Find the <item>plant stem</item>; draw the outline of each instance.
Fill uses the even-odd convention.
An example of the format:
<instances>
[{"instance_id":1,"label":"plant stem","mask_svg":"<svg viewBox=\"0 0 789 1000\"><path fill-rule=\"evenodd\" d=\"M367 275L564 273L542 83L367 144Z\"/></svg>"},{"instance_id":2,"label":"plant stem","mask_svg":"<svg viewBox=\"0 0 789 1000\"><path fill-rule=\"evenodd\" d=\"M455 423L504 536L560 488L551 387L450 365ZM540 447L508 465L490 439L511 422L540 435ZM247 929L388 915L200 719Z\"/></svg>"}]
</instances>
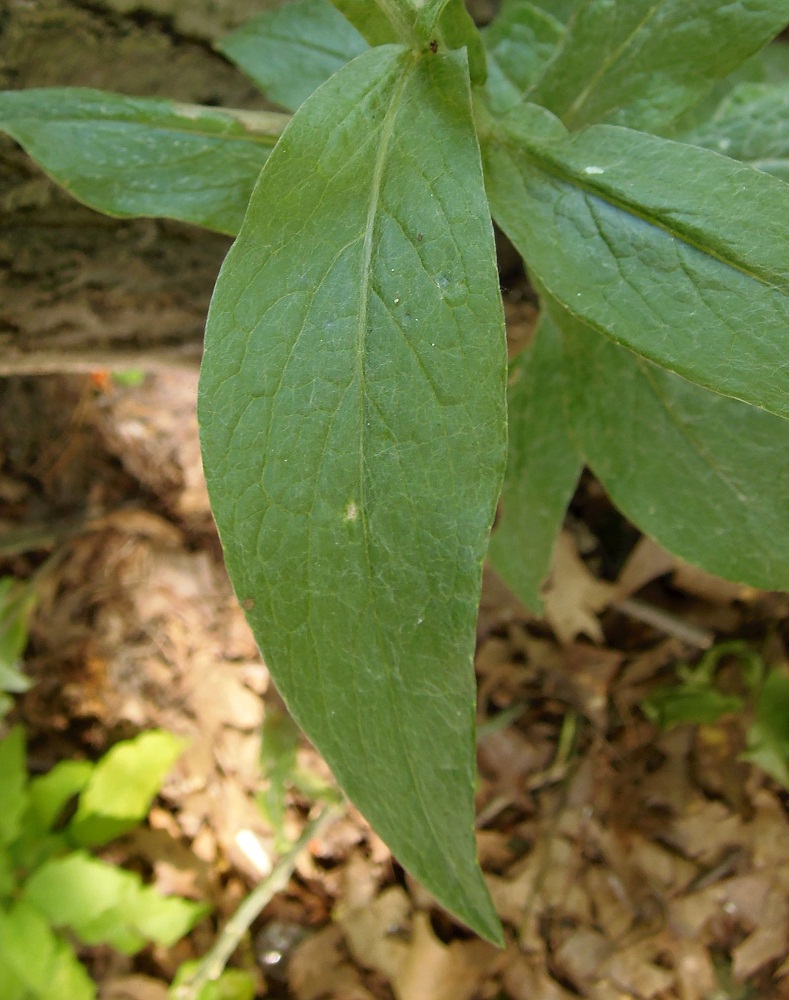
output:
<instances>
[{"instance_id":1,"label":"plant stem","mask_svg":"<svg viewBox=\"0 0 789 1000\"><path fill-rule=\"evenodd\" d=\"M255 919L276 893L284 889L291 877L299 856L309 843L338 813L337 805L327 805L306 827L287 853L278 860L267 877L254 888L227 922L211 948L199 963L190 977L173 991L175 1000L196 1000L204 986L220 977L228 961Z\"/></svg>"}]
</instances>

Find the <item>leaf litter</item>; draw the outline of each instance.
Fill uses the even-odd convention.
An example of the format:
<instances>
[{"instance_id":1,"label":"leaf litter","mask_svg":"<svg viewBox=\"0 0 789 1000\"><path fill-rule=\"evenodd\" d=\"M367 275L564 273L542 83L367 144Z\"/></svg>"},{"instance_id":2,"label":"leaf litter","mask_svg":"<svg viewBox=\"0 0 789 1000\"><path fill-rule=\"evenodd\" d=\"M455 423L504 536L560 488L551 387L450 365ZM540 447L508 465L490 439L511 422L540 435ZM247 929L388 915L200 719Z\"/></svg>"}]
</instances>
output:
<instances>
[{"instance_id":1,"label":"leaf litter","mask_svg":"<svg viewBox=\"0 0 789 1000\"><path fill-rule=\"evenodd\" d=\"M545 596L546 620L537 620L488 572L478 625L479 747L478 844L482 865L509 943L501 953L457 926L399 867L356 810L349 808L303 854L288 888L266 907L238 964L256 969L259 996L317 1000L562 1000L566 998L669 1000L789 996L789 827L786 790L743 758L745 727L736 717L660 731L641 710L652 689L676 678L678 664L696 662L710 643L742 638L773 666L785 668L789 598L727 583L680 563L646 538L611 539L611 510L596 483L586 477L560 540ZM82 377L8 380L0 392L0 520L3 530L3 572L25 579L36 571L38 598L24 670L34 682L15 709L30 733L33 765L43 772L62 757L96 757L113 742L147 727L165 727L191 741L142 828L107 849L110 860L149 871L160 889L211 902L215 914L169 952L155 947L130 960L97 948L85 952L105 1000L162 1000L179 963L204 954L221 924L304 826L315 794L332 783L325 765L302 738L291 762L276 778L282 811L276 823L262 808L268 781L260 766L261 726L283 710L224 574L200 473L192 373L162 372L133 387ZM737 685L736 669L723 663L720 683Z\"/></svg>"}]
</instances>

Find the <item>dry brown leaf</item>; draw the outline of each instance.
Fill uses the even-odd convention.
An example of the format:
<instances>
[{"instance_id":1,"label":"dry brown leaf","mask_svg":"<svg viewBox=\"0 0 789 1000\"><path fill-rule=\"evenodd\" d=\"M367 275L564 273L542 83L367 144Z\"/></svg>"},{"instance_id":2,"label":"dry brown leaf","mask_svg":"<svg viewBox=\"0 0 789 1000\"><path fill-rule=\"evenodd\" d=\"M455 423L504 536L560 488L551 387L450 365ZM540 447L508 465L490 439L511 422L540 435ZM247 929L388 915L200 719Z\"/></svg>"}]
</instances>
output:
<instances>
[{"instance_id":1,"label":"dry brown leaf","mask_svg":"<svg viewBox=\"0 0 789 1000\"><path fill-rule=\"evenodd\" d=\"M619 987L641 1000L650 1000L658 994L668 990L673 986L675 978L673 971L655 964L655 960L664 943L659 940L645 939L629 947L620 949L613 953L601 971Z\"/></svg>"},{"instance_id":2,"label":"dry brown leaf","mask_svg":"<svg viewBox=\"0 0 789 1000\"><path fill-rule=\"evenodd\" d=\"M330 925L307 939L294 950L288 965L288 982L295 1000L321 1000L326 997L335 1000L374 1000L373 996L362 984L359 970L352 965L344 952L342 940L342 929L336 925Z\"/></svg>"},{"instance_id":3,"label":"dry brown leaf","mask_svg":"<svg viewBox=\"0 0 789 1000\"><path fill-rule=\"evenodd\" d=\"M674 568L677 559L648 536L642 536L628 557L618 577L616 585L616 595L619 600L632 595L646 585Z\"/></svg>"},{"instance_id":4,"label":"dry brown leaf","mask_svg":"<svg viewBox=\"0 0 789 1000\"><path fill-rule=\"evenodd\" d=\"M574 985L582 993L600 979L600 970L610 951L610 946L603 935L591 929L582 927L569 934L556 950L554 957L556 967L566 979Z\"/></svg>"},{"instance_id":5,"label":"dry brown leaf","mask_svg":"<svg viewBox=\"0 0 789 1000\"><path fill-rule=\"evenodd\" d=\"M394 980L407 957L409 945L402 935L408 929L412 904L405 891L398 885L388 889L365 905L351 907L345 900L339 904L336 913L336 920L343 931L349 950L356 961L368 968L375 969L390 981Z\"/></svg>"},{"instance_id":6,"label":"dry brown leaf","mask_svg":"<svg viewBox=\"0 0 789 1000\"><path fill-rule=\"evenodd\" d=\"M759 925L745 940L733 950L733 972L736 979L741 982L745 981L767 963L776 959L783 959L789 950L789 898L787 894L787 885L774 887L770 892L766 901Z\"/></svg>"},{"instance_id":7,"label":"dry brown leaf","mask_svg":"<svg viewBox=\"0 0 789 1000\"><path fill-rule=\"evenodd\" d=\"M607 606L615 595L615 586L596 579L578 555L572 535L564 530L556 541L550 578L543 592L545 617L562 643L569 643L582 634L601 644L604 638L597 614Z\"/></svg>"},{"instance_id":8,"label":"dry brown leaf","mask_svg":"<svg viewBox=\"0 0 789 1000\"><path fill-rule=\"evenodd\" d=\"M680 1000L704 1000L712 994L716 986L716 977L715 970L709 950L699 942L675 939L671 949Z\"/></svg>"},{"instance_id":9,"label":"dry brown leaf","mask_svg":"<svg viewBox=\"0 0 789 1000\"><path fill-rule=\"evenodd\" d=\"M142 975L130 975L111 979L101 987L99 995L101 1000L167 1000L168 994L168 986L160 980Z\"/></svg>"},{"instance_id":10,"label":"dry brown leaf","mask_svg":"<svg viewBox=\"0 0 789 1000\"><path fill-rule=\"evenodd\" d=\"M412 937L405 955L391 981L398 1000L469 1000L476 991L481 981L488 973L498 953L495 948L481 941L454 941L448 945L442 944L434 934L427 914L419 912L415 915Z\"/></svg>"},{"instance_id":11,"label":"dry brown leaf","mask_svg":"<svg viewBox=\"0 0 789 1000\"><path fill-rule=\"evenodd\" d=\"M541 958L527 957L514 950L507 957L501 978L508 997L512 1000L575 1000L577 994L568 992L546 973Z\"/></svg>"},{"instance_id":12,"label":"dry brown leaf","mask_svg":"<svg viewBox=\"0 0 789 1000\"><path fill-rule=\"evenodd\" d=\"M755 588L725 580L676 558L676 566L672 578L672 584L679 589L689 594L717 604L729 604L734 601L745 601L754 599L760 593Z\"/></svg>"}]
</instances>

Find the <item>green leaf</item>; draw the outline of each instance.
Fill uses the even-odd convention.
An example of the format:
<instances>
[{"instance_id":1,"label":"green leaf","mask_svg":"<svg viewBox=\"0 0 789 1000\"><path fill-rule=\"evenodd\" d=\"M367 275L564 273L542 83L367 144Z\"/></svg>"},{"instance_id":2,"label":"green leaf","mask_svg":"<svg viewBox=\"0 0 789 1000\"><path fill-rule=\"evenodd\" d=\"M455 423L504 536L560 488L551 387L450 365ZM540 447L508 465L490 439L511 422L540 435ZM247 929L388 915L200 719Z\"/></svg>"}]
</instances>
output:
<instances>
[{"instance_id":1,"label":"green leaf","mask_svg":"<svg viewBox=\"0 0 789 1000\"><path fill-rule=\"evenodd\" d=\"M74 852L63 858L49 860L28 879L23 891L23 899L38 910L54 927L70 927L85 944L107 943L126 954L134 954L149 940L170 947L187 932L207 912L207 907L178 897L163 897L151 888L144 886L136 874L109 865L82 852Z\"/></svg>"},{"instance_id":2,"label":"green leaf","mask_svg":"<svg viewBox=\"0 0 789 1000\"><path fill-rule=\"evenodd\" d=\"M531 6L536 7L543 10L554 18L564 23L568 21L575 9L584 0L532 0Z\"/></svg>"},{"instance_id":3,"label":"green leaf","mask_svg":"<svg viewBox=\"0 0 789 1000\"><path fill-rule=\"evenodd\" d=\"M29 786L30 810L35 818L34 825L37 830L44 831L51 829L71 798L84 790L96 766L88 761L64 760L55 765L47 774L31 779Z\"/></svg>"},{"instance_id":4,"label":"green leaf","mask_svg":"<svg viewBox=\"0 0 789 1000\"><path fill-rule=\"evenodd\" d=\"M204 983L196 994L192 991L189 995L194 1000L254 1000L256 992L254 979L249 973L238 969L224 969L217 979ZM188 962L180 965L168 994L171 1000L178 1000L181 995L178 988L188 982L199 965L199 962Z\"/></svg>"},{"instance_id":5,"label":"green leaf","mask_svg":"<svg viewBox=\"0 0 789 1000\"><path fill-rule=\"evenodd\" d=\"M763 68L763 82L772 83L783 83L789 81L789 46L778 40L761 51L759 58Z\"/></svg>"},{"instance_id":6,"label":"green leaf","mask_svg":"<svg viewBox=\"0 0 789 1000\"><path fill-rule=\"evenodd\" d=\"M258 795L257 800L268 824L273 828L276 838L275 849L281 852L287 850L288 844L284 828L288 790L297 766L297 751L299 740L299 731L288 713L267 706L266 713L261 732L260 765L261 775L267 783L266 788Z\"/></svg>"},{"instance_id":7,"label":"green leaf","mask_svg":"<svg viewBox=\"0 0 789 1000\"><path fill-rule=\"evenodd\" d=\"M94 1000L97 992L85 969L65 942L56 936L37 909L25 901L20 901L7 913L0 911L0 968L5 965L9 973L25 986L22 996L35 1000ZM3 998L7 997L7 980L3 979Z\"/></svg>"},{"instance_id":8,"label":"green leaf","mask_svg":"<svg viewBox=\"0 0 789 1000\"><path fill-rule=\"evenodd\" d=\"M543 608L539 589L549 572L554 545L582 467L582 462L571 436L565 412L563 362L560 336L549 316L543 315L533 343L511 365L509 395L509 451L498 521L491 540L488 557L495 570L526 605L539 614Z\"/></svg>"},{"instance_id":9,"label":"green leaf","mask_svg":"<svg viewBox=\"0 0 789 1000\"><path fill-rule=\"evenodd\" d=\"M377 46L399 41L398 34L381 8L374 0L331 0L333 5L356 29L370 45Z\"/></svg>"},{"instance_id":10,"label":"green leaf","mask_svg":"<svg viewBox=\"0 0 789 1000\"><path fill-rule=\"evenodd\" d=\"M0 741L0 846L12 843L19 834L21 826L21 820L28 803L27 788L26 748L24 732L22 726L14 726Z\"/></svg>"},{"instance_id":11,"label":"green leaf","mask_svg":"<svg viewBox=\"0 0 789 1000\"><path fill-rule=\"evenodd\" d=\"M85 786L93 769L93 764L85 761L63 760L48 773L30 780L28 787L28 806L23 817L19 836L13 846L13 859L17 869L30 871L70 846L64 834L51 832L71 801Z\"/></svg>"},{"instance_id":12,"label":"green leaf","mask_svg":"<svg viewBox=\"0 0 789 1000\"><path fill-rule=\"evenodd\" d=\"M12 577L2 577L0 581L0 691L15 693L21 693L29 689L31 681L17 670L19 661L28 643L30 617L37 600L36 592L32 585L19 581Z\"/></svg>"},{"instance_id":13,"label":"green leaf","mask_svg":"<svg viewBox=\"0 0 789 1000\"><path fill-rule=\"evenodd\" d=\"M365 39L328 0L297 0L293 3L267 11L220 40L217 47L257 84L269 99L294 112L313 91L345 64L368 48Z\"/></svg>"},{"instance_id":14,"label":"green leaf","mask_svg":"<svg viewBox=\"0 0 789 1000\"><path fill-rule=\"evenodd\" d=\"M724 100L710 120L681 136L682 141L708 148L789 182L789 83L777 84L745 84L738 87Z\"/></svg>"},{"instance_id":15,"label":"green leaf","mask_svg":"<svg viewBox=\"0 0 789 1000\"><path fill-rule=\"evenodd\" d=\"M757 698L754 721L748 732L748 748L741 758L756 764L783 786L789 789L789 677L778 668L769 673Z\"/></svg>"},{"instance_id":16,"label":"green leaf","mask_svg":"<svg viewBox=\"0 0 789 1000\"><path fill-rule=\"evenodd\" d=\"M703 149L616 127L595 125L570 138L562 134L561 126L543 110L525 105L498 122L511 133L487 140L486 154L487 180L493 214L547 292L579 319L642 356L714 391L789 417L789 367L786 363L789 305L789 186L770 176Z\"/></svg>"},{"instance_id":17,"label":"green leaf","mask_svg":"<svg viewBox=\"0 0 789 1000\"><path fill-rule=\"evenodd\" d=\"M96 764L85 788L81 795L76 813L68 828L69 836L79 845L93 846L106 843L132 829L147 816L152 800L159 790L162 782L185 747L186 742L165 731L152 730L116 745Z\"/></svg>"},{"instance_id":18,"label":"green leaf","mask_svg":"<svg viewBox=\"0 0 789 1000\"><path fill-rule=\"evenodd\" d=\"M644 713L659 726L664 729L684 724L714 724L725 714L742 712L743 702L741 698L724 694L713 686L703 686L692 683L665 686L654 690L644 702Z\"/></svg>"},{"instance_id":19,"label":"green leaf","mask_svg":"<svg viewBox=\"0 0 789 1000\"><path fill-rule=\"evenodd\" d=\"M483 85L487 77L487 59L482 37L463 0L449 0L444 9L437 27L435 41L451 50L466 47L471 81L474 85Z\"/></svg>"},{"instance_id":20,"label":"green leaf","mask_svg":"<svg viewBox=\"0 0 789 1000\"><path fill-rule=\"evenodd\" d=\"M0 92L0 129L10 134L55 181L88 206L117 217L158 216L181 220L229 234L237 232L256 178L288 117L268 112L230 111L149 98L131 98L84 88L46 88Z\"/></svg>"},{"instance_id":21,"label":"green leaf","mask_svg":"<svg viewBox=\"0 0 789 1000\"><path fill-rule=\"evenodd\" d=\"M522 0L505 0L493 23L483 30L482 34L488 57L488 79L486 92L490 109L496 114L503 114L520 102L525 92L536 80L555 50L565 30L563 24L536 5Z\"/></svg>"},{"instance_id":22,"label":"green leaf","mask_svg":"<svg viewBox=\"0 0 789 1000\"><path fill-rule=\"evenodd\" d=\"M486 937L499 940L499 926L475 860L473 821L475 697L472 658L482 562L505 463L505 345L493 241L473 127L464 53L420 57L395 46L360 55L303 104L264 170L238 240L223 267L210 310L199 402L205 470L230 574L277 684L296 719L326 758L341 784L400 859L442 903Z\"/></svg>"},{"instance_id":23,"label":"green leaf","mask_svg":"<svg viewBox=\"0 0 789 1000\"><path fill-rule=\"evenodd\" d=\"M768 589L789 589L789 421L752 406L706 390L648 362L613 343L565 314L555 316L563 331L568 361L567 391L573 431L587 461L619 509L642 530L673 552L714 574Z\"/></svg>"},{"instance_id":24,"label":"green leaf","mask_svg":"<svg viewBox=\"0 0 789 1000\"><path fill-rule=\"evenodd\" d=\"M702 97L715 81L725 77L780 32L788 21L786 0L754 0L748 3L722 3L718 0L585 0L571 20L559 51L528 98L556 113L571 129L602 121L657 131Z\"/></svg>"}]
</instances>

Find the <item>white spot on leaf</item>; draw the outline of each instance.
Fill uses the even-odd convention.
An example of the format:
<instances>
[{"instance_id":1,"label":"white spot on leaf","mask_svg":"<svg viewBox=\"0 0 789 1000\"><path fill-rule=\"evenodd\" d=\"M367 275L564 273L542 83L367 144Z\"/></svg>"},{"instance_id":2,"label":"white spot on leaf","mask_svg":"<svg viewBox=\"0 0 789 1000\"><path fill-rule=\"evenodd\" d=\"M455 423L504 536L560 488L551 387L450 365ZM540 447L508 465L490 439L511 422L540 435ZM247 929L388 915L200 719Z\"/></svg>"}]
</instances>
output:
<instances>
[{"instance_id":1,"label":"white spot on leaf","mask_svg":"<svg viewBox=\"0 0 789 1000\"><path fill-rule=\"evenodd\" d=\"M604 173L604 168L589 165L583 169L583 173L587 175L600 175Z\"/></svg>"},{"instance_id":2,"label":"white spot on leaf","mask_svg":"<svg viewBox=\"0 0 789 1000\"><path fill-rule=\"evenodd\" d=\"M345 522L352 522L356 520L358 516L358 509L356 504L354 501L350 501L346 507L345 516Z\"/></svg>"}]
</instances>

